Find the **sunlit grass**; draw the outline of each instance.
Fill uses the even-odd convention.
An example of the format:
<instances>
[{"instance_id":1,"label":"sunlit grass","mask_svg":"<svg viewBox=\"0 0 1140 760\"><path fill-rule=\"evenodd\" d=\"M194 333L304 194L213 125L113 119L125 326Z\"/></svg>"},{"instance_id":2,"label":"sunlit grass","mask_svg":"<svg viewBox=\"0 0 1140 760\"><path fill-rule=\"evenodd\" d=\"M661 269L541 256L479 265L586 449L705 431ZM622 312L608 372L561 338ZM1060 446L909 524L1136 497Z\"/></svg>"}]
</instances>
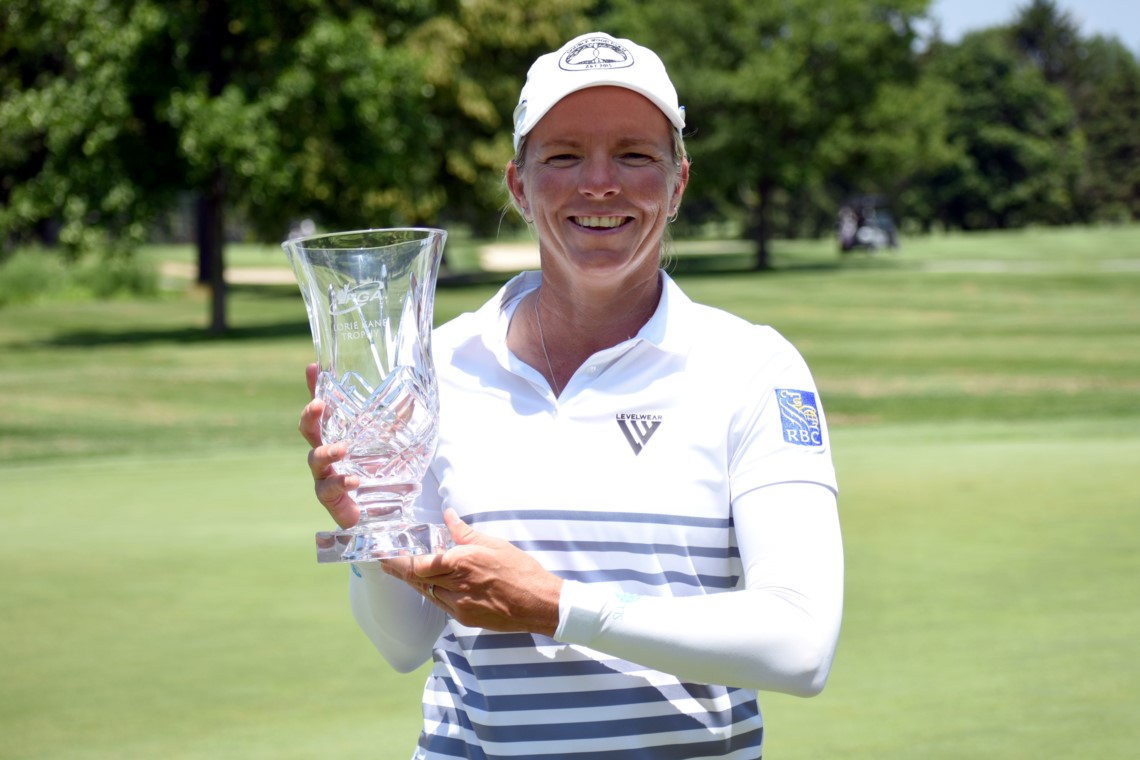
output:
<instances>
[{"instance_id":1,"label":"sunlit grass","mask_svg":"<svg viewBox=\"0 0 1140 760\"><path fill-rule=\"evenodd\" d=\"M765 695L767 758L1038 758L1071 749L1087 757L1127 758L1140 739L1132 717L1140 707L1140 609L1135 604L1140 491L1132 482L1140 439L1140 226L909 239L897 253L841 258L830 241L779 242L772 273L732 271L751 251L693 244L674 269L690 296L776 327L802 349L816 376L833 432L847 555L847 604L840 650L829 688L815 701ZM293 284L233 287L230 336L208 336L206 293L183 282L154 300L28 304L0 310L0 564L0 591L9 611L0 622L0 758L307 758L339 755L406 759L418 733L421 676L389 672L350 620L342 569L315 566L308 541L326 522L312 498L295 419L307 396L301 369L313 356L302 303ZM439 289L437 320L477 307L498 286L492 282ZM286 266L279 250L235 250L234 266ZM160 259L193 261L189 248L151 252Z\"/></svg>"}]
</instances>

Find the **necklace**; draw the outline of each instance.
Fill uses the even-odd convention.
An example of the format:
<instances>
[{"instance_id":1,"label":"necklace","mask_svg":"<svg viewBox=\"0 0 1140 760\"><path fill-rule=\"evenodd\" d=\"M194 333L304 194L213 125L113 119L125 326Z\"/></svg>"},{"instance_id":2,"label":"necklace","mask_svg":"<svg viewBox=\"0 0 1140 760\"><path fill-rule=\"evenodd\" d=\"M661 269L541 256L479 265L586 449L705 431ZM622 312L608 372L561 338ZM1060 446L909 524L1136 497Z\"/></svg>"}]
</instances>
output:
<instances>
[{"instance_id":1,"label":"necklace","mask_svg":"<svg viewBox=\"0 0 1140 760\"><path fill-rule=\"evenodd\" d=\"M551 382L556 398L560 395L560 389L555 376L547 349L544 337L539 307L540 293L535 295L534 310L540 339L540 343L549 373Z\"/></svg>"}]
</instances>

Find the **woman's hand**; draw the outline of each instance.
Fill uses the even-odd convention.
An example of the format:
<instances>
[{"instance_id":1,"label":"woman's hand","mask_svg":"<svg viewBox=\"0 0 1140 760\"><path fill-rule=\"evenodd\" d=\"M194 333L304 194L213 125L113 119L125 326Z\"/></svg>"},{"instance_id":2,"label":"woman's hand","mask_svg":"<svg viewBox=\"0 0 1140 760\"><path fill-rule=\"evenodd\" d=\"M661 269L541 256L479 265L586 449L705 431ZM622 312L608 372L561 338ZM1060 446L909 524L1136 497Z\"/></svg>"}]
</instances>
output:
<instances>
[{"instance_id":1,"label":"woman's hand","mask_svg":"<svg viewBox=\"0 0 1140 760\"><path fill-rule=\"evenodd\" d=\"M523 631L552 636L557 628L562 580L544 569L528 554L506 541L479 533L463 522L453 510L448 509L443 518L456 545L445 553L384 560L381 564L385 572L404 581L428 598L463 625L504 632Z\"/></svg>"},{"instance_id":2,"label":"woman's hand","mask_svg":"<svg viewBox=\"0 0 1140 760\"><path fill-rule=\"evenodd\" d=\"M356 524L359 518L359 510L349 493L359 485L358 477L338 474L333 468L334 463L344 458L347 452L345 444L341 443L323 445L320 436L321 417L324 410L324 403L314 397L318 369L316 364L309 364L306 369L306 378L312 401L303 408L298 430L312 448L308 456L308 463L314 479L316 496L340 528L348 528Z\"/></svg>"}]
</instances>

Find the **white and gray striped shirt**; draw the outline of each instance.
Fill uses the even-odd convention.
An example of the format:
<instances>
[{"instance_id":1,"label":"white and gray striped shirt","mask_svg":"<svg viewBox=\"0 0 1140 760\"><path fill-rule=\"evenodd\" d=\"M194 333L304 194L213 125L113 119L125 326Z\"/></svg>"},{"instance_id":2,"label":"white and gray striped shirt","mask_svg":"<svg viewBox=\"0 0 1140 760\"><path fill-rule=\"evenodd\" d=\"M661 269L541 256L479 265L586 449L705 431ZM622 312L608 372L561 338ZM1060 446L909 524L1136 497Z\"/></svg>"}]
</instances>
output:
<instances>
[{"instance_id":1,"label":"white and gray striped shirt","mask_svg":"<svg viewBox=\"0 0 1140 760\"><path fill-rule=\"evenodd\" d=\"M505 347L506 327L515 303L538 282L532 272L511 281L491 303L438 329L432 339L441 383L441 429L438 453L424 485L423 516L437 522L443 508L452 508L474 529L509 541L533 555L543 567L566 580L561 638L467 628L406 593L399 602L388 578L365 570L354 575L354 612L384 656L414 668L431 638L434 665L423 695L424 724L415 758L759 758L764 731L755 689L769 687L743 665L737 687L683 679L671 672L701 673L702 643L682 645L685 629L703 630L685 612L713 607L661 607L643 632L612 649L600 646L599 630L620 638L623 619L642 607L686 598L726 601L746 588L734 511L748 494L778 483L816 484L833 500L835 483L826 431L810 374L796 351L775 332L689 301L666 276L660 308L637 337L592 357L555 400L541 375L511 355ZM598 620L595 631L568 621L572 597L580 619ZM668 661L675 634L677 669L641 664ZM748 662L749 655L724 651L721 663ZM775 618L761 602L745 614ZM796 406L776 397L794 388ZM706 637L708 649L734 647Z\"/></svg>"}]
</instances>

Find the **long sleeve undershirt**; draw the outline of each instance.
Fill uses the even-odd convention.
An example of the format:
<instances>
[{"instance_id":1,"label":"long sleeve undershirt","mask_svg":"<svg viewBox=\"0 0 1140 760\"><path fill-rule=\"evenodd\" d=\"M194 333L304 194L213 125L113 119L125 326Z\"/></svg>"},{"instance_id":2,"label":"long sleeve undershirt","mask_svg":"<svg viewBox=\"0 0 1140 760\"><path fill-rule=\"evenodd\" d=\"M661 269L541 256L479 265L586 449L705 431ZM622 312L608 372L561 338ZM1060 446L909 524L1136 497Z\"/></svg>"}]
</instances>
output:
<instances>
[{"instance_id":1,"label":"long sleeve undershirt","mask_svg":"<svg viewBox=\"0 0 1140 760\"><path fill-rule=\"evenodd\" d=\"M745 579L745 589L701 596L681 597L629 597L576 582L565 581L560 599L560 618L555 640L580 645L688 680L810 696L822 690L833 658L840 625L843 591L843 554L835 495L830 489L815 483L781 483L750 491L734 500L733 516ZM416 668L430 657L432 645L447 621L443 613L405 585L385 575L376 565L361 565L350 577L350 598L355 619L387 661L402 673Z\"/></svg>"}]
</instances>

